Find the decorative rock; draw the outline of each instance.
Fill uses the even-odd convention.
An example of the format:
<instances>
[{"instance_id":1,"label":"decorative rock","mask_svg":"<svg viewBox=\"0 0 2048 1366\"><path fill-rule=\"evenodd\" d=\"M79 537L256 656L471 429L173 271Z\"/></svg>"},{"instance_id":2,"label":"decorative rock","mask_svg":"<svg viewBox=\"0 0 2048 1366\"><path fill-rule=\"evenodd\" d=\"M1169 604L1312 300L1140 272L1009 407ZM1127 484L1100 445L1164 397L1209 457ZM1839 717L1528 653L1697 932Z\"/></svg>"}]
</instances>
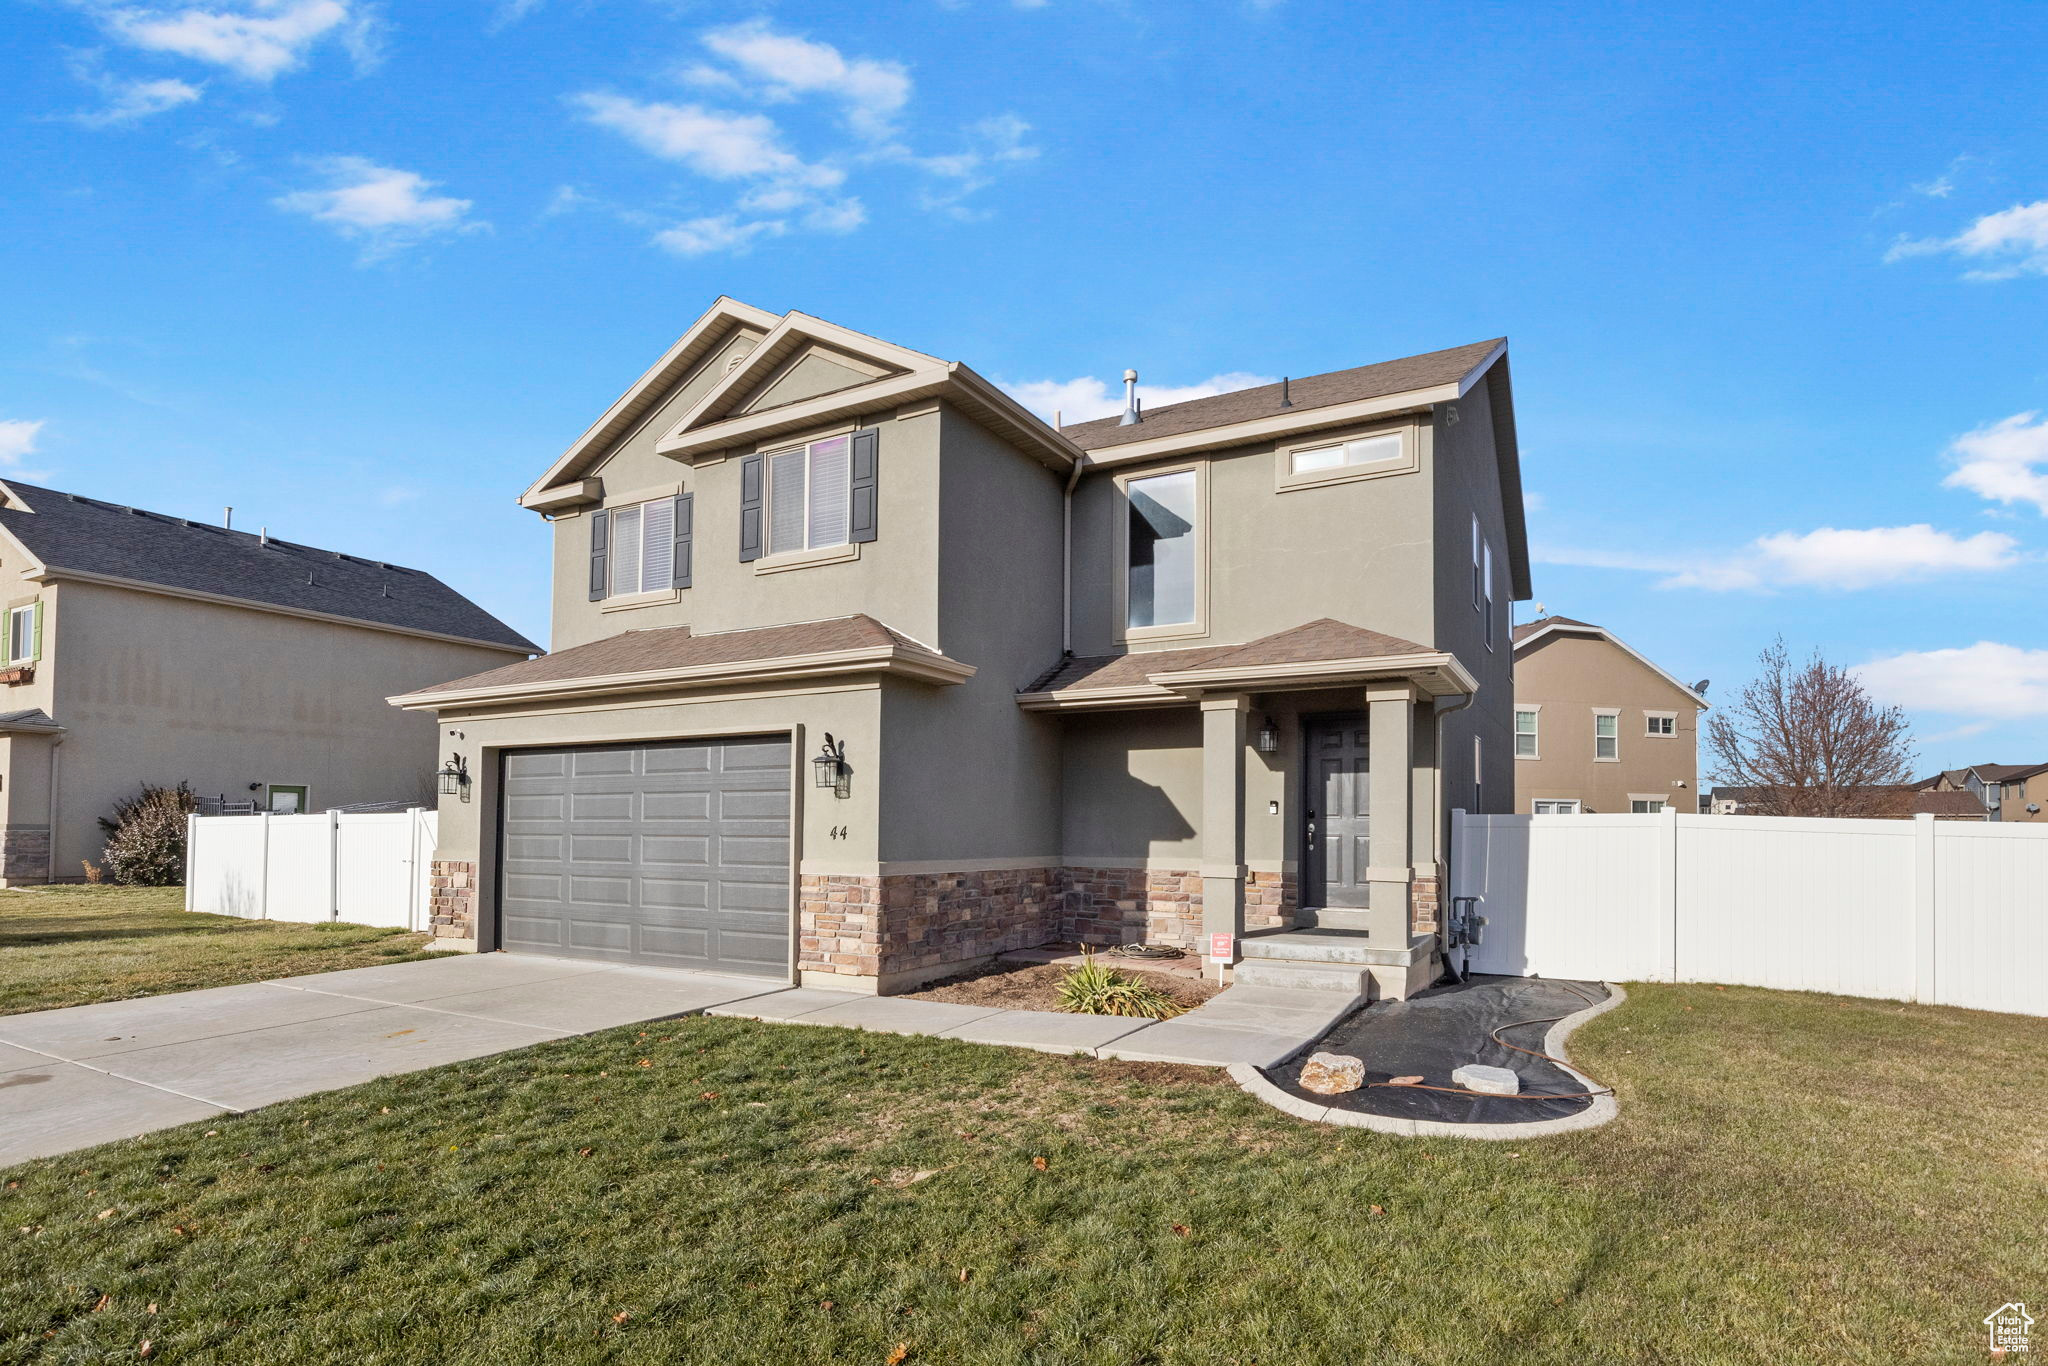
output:
<instances>
[{"instance_id":1,"label":"decorative rock","mask_svg":"<svg viewBox=\"0 0 2048 1366\"><path fill-rule=\"evenodd\" d=\"M1319 1094L1340 1094L1358 1089L1364 1084L1364 1061L1357 1057L1317 1051L1301 1069L1299 1081L1302 1089Z\"/></svg>"},{"instance_id":2,"label":"decorative rock","mask_svg":"<svg viewBox=\"0 0 2048 1366\"><path fill-rule=\"evenodd\" d=\"M1474 1092L1495 1095L1515 1095L1519 1093L1519 1079L1516 1073L1508 1069L1475 1064L1458 1067L1452 1074L1453 1083Z\"/></svg>"}]
</instances>

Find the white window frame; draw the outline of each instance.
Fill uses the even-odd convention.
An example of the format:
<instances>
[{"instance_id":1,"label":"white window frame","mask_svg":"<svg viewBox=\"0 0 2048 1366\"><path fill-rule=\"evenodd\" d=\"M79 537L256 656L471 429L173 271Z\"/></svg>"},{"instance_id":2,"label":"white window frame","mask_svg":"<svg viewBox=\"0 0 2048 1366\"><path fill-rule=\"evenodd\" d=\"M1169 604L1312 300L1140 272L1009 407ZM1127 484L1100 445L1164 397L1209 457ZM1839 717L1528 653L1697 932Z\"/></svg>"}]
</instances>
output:
<instances>
[{"instance_id":1,"label":"white window frame","mask_svg":"<svg viewBox=\"0 0 2048 1366\"><path fill-rule=\"evenodd\" d=\"M1483 737L1476 734L1473 737L1473 809L1476 814L1484 814Z\"/></svg>"},{"instance_id":2,"label":"white window frame","mask_svg":"<svg viewBox=\"0 0 2048 1366\"><path fill-rule=\"evenodd\" d=\"M1531 811L1531 815L1577 815L1583 813L1583 806L1580 799L1533 799ZM1557 808L1549 811L1541 810L1545 807Z\"/></svg>"},{"instance_id":3,"label":"white window frame","mask_svg":"<svg viewBox=\"0 0 2048 1366\"><path fill-rule=\"evenodd\" d=\"M1482 581L1484 602L1483 613L1483 626L1486 648L1490 651L1496 650L1496 617L1494 556L1490 539L1482 540L1483 555Z\"/></svg>"},{"instance_id":4,"label":"white window frame","mask_svg":"<svg viewBox=\"0 0 2048 1366\"><path fill-rule=\"evenodd\" d=\"M1648 794L1630 793L1629 797L1631 814L1662 814L1670 805L1669 797L1661 794ZM1649 808L1638 811L1638 807Z\"/></svg>"},{"instance_id":5,"label":"white window frame","mask_svg":"<svg viewBox=\"0 0 2048 1366\"><path fill-rule=\"evenodd\" d=\"M1621 755L1619 718L1622 713L1621 708L1593 708L1593 761L1597 763L1620 763ZM1614 722L1614 736L1604 737L1599 734L1599 719L1603 717L1612 717ZM1603 757L1600 752L1602 739L1611 739L1614 747L1614 754Z\"/></svg>"},{"instance_id":6,"label":"white window frame","mask_svg":"<svg viewBox=\"0 0 2048 1366\"><path fill-rule=\"evenodd\" d=\"M1517 760L1536 760L1541 758L1540 734L1541 722L1540 714L1541 704L1518 704L1513 707L1514 719L1512 723L1513 753ZM1525 732L1520 729L1519 720L1524 713L1534 718L1531 730ZM1521 739L1526 735L1530 741L1530 752L1526 754L1521 753Z\"/></svg>"},{"instance_id":7,"label":"white window frame","mask_svg":"<svg viewBox=\"0 0 2048 1366\"><path fill-rule=\"evenodd\" d=\"M670 488L640 492L622 498L605 509L610 522L607 531L605 558L606 595L600 604L601 609L619 606L638 606L657 601L674 601L678 595L673 582L674 501L681 490ZM669 581L652 588L637 586L630 589L621 588L618 581L619 546L619 513L637 512L639 544L635 548L639 584L645 585L647 508L662 503L669 505Z\"/></svg>"},{"instance_id":8,"label":"white window frame","mask_svg":"<svg viewBox=\"0 0 2048 1366\"><path fill-rule=\"evenodd\" d=\"M9 610L8 615L6 648L9 665L16 666L33 662L35 658L35 615L38 604L30 603ZM20 643L20 649L16 649L17 635Z\"/></svg>"},{"instance_id":9,"label":"white window frame","mask_svg":"<svg viewBox=\"0 0 2048 1366\"><path fill-rule=\"evenodd\" d=\"M1419 468L1419 444L1410 424L1382 425L1318 434L1276 446L1276 491L1284 492L1416 472ZM1298 455L1357 442L1374 441L1390 437L1398 439L1390 454L1319 470L1297 471L1293 466Z\"/></svg>"},{"instance_id":10,"label":"white window frame","mask_svg":"<svg viewBox=\"0 0 2048 1366\"><path fill-rule=\"evenodd\" d=\"M1117 643L1198 638L1208 636L1211 526L1209 503L1209 461L1197 460L1141 469L1119 474L1113 479L1114 525L1111 566L1112 578L1112 636ZM1132 483L1159 476L1192 471L1195 477L1194 621L1183 623L1166 623L1143 627L1129 627L1129 488Z\"/></svg>"},{"instance_id":11,"label":"white window frame","mask_svg":"<svg viewBox=\"0 0 2048 1366\"><path fill-rule=\"evenodd\" d=\"M1483 535L1478 515L1474 513L1471 518L1472 592L1472 600L1475 611L1483 610L1482 579L1482 553Z\"/></svg>"},{"instance_id":12,"label":"white window frame","mask_svg":"<svg viewBox=\"0 0 2048 1366\"><path fill-rule=\"evenodd\" d=\"M845 431L824 433L804 442L762 451L762 500L761 505L763 556L756 564L756 571L858 557L858 544L851 539L852 485L852 442L855 429L849 426ZM843 441L847 495L843 533L840 540L811 543L811 473L813 448L830 441ZM774 470L777 458L802 453L805 472L803 499L804 546L778 550L774 540L775 509L777 498Z\"/></svg>"},{"instance_id":13,"label":"white window frame","mask_svg":"<svg viewBox=\"0 0 2048 1366\"><path fill-rule=\"evenodd\" d=\"M1677 725L1678 713L1671 711L1645 711L1645 738L1675 738L1677 734ZM1660 730L1655 728L1653 723L1659 720L1667 721L1671 724L1669 730Z\"/></svg>"}]
</instances>

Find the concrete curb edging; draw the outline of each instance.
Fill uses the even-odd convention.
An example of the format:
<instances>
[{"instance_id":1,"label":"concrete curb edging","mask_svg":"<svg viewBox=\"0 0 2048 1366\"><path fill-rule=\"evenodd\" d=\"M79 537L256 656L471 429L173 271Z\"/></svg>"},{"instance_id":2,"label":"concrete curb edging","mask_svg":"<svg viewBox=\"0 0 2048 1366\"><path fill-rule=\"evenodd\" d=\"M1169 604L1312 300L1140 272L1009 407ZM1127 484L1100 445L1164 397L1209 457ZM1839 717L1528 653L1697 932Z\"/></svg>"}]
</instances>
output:
<instances>
[{"instance_id":1,"label":"concrete curb edging","mask_svg":"<svg viewBox=\"0 0 2048 1366\"><path fill-rule=\"evenodd\" d=\"M1465 1124L1374 1115L1314 1103L1285 1091L1249 1063L1235 1063L1227 1071L1242 1090L1281 1111L1310 1122L1367 1129L1396 1136L1498 1140L1534 1138L1605 1125L1618 1115L1618 1104L1611 1094L1595 1097L1586 1109L1573 1115L1553 1119L1515 1123ZM1610 994L1607 999L1556 1021L1545 1034L1543 1051L1558 1059L1565 1059L1564 1044L1583 1023L1624 1003L1628 995L1615 983L1602 983ZM1565 1062L1562 1069L1589 1090L1599 1085Z\"/></svg>"}]
</instances>

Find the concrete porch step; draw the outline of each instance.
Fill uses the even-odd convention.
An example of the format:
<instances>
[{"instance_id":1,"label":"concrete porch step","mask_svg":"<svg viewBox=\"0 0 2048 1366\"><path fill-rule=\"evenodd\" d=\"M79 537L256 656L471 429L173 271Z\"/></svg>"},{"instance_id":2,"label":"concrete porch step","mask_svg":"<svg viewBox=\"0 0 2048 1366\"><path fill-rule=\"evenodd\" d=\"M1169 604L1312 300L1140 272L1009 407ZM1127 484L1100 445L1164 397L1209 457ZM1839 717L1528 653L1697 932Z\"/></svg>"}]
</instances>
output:
<instances>
[{"instance_id":1,"label":"concrete porch step","mask_svg":"<svg viewBox=\"0 0 2048 1366\"><path fill-rule=\"evenodd\" d=\"M1339 993L1362 996L1369 993L1373 984L1369 966L1363 963L1321 962L1273 958L1255 958L1247 956L1234 967L1232 981L1238 985L1295 991Z\"/></svg>"},{"instance_id":2,"label":"concrete porch step","mask_svg":"<svg viewBox=\"0 0 2048 1366\"><path fill-rule=\"evenodd\" d=\"M1362 931L1371 928L1371 917L1369 911L1323 908L1305 913L1313 918L1315 928Z\"/></svg>"},{"instance_id":3,"label":"concrete porch step","mask_svg":"<svg viewBox=\"0 0 2048 1366\"><path fill-rule=\"evenodd\" d=\"M1382 947L1360 932L1328 929L1315 929L1249 935L1240 940L1240 951L1244 958L1347 964L1386 964L1406 961L1405 950Z\"/></svg>"}]
</instances>

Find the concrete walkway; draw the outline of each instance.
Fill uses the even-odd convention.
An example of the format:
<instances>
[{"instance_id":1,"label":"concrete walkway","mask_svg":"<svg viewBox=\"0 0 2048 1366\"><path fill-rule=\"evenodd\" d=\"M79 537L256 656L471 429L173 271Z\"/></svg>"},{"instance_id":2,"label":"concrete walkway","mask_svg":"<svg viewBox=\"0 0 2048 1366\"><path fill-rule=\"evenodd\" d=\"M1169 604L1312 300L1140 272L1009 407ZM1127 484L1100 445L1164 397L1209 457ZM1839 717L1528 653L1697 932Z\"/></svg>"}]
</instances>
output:
<instances>
[{"instance_id":1,"label":"concrete walkway","mask_svg":"<svg viewBox=\"0 0 2048 1366\"><path fill-rule=\"evenodd\" d=\"M1348 993L1233 986L1184 1016L1161 1021L997 1008L801 988L759 979L521 955L457 956L0 1018L0 1167L371 1080L603 1029L692 1013L958 1039L1055 1053L1209 1066L1275 1068L1365 1002Z\"/></svg>"},{"instance_id":2,"label":"concrete walkway","mask_svg":"<svg viewBox=\"0 0 2048 1366\"><path fill-rule=\"evenodd\" d=\"M493 954L460 956L11 1016L0 1016L0 1166L371 1080L626 1024L673 1017L787 988L776 981L538 957Z\"/></svg>"}]
</instances>

